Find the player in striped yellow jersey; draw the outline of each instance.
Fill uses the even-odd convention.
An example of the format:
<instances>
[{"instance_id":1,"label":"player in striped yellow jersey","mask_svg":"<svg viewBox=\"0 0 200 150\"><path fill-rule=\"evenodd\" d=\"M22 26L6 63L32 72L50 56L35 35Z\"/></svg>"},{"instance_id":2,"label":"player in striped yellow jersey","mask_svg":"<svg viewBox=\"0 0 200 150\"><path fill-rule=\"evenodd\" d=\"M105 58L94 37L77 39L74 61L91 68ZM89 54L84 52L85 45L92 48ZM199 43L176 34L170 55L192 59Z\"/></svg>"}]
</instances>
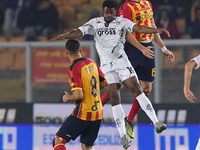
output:
<instances>
[{"instance_id":1,"label":"player in striped yellow jersey","mask_svg":"<svg viewBox=\"0 0 200 150\"><path fill-rule=\"evenodd\" d=\"M56 134L55 138L53 142L54 150L66 150L64 145L71 140L75 140L80 134L80 141L82 145L81 146L83 150L90 150L94 149L93 146L97 136L100 126L101 120L103 117L103 112L102 105L100 97L100 89L105 87L109 84L105 78L105 76L98 66L94 60L87 58L81 56L81 52L80 43L76 40L72 39L67 41L66 46L66 52L72 64L68 69L69 82L70 82L72 94L70 94L65 91L65 95L63 96L63 100L66 104L70 101L75 101L75 107L72 113L62 125L58 132Z\"/></svg>"}]
</instances>

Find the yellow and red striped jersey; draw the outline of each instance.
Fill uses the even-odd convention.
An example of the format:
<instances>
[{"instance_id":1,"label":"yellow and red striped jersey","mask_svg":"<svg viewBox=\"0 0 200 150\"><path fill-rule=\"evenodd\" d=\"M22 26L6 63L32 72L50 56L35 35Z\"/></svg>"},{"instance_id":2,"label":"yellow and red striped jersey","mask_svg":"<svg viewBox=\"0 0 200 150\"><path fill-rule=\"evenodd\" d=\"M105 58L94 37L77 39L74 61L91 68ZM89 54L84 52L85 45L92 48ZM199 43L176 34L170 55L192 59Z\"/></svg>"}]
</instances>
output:
<instances>
[{"instance_id":1,"label":"yellow and red striped jersey","mask_svg":"<svg viewBox=\"0 0 200 150\"><path fill-rule=\"evenodd\" d=\"M151 27L153 27L153 13L152 6L150 2L145 0L141 0L138 2L136 2L132 0L126 0L126 2L121 5L118 12L118 15L128 19L132 21L138 25L145 25ZM138 40L145 40L152 39L154 38L152 34L145 34L141 33L133 32L133 36Z\"/></svg>"},{"instance_id":2,"label":"yellow and red striped jersey","mask_svg":"<svg viewBox=\"0 0 200 150\"><path fill-rule=\"evenodd\" d=\"M82 100L78 101L75 102L75 107L71 115L83 120L89 121L93 121L102 119L103 115L103 110L101 101L100 96L100 81L101 81L105 80L105 76L98 66L94 60L87 58L83 57L78 59L74 60L72 64L68 69L69 82L71 86L71 91L78 90L82 90L83 92L83 96Z\"/></svg>"}]
</instances>

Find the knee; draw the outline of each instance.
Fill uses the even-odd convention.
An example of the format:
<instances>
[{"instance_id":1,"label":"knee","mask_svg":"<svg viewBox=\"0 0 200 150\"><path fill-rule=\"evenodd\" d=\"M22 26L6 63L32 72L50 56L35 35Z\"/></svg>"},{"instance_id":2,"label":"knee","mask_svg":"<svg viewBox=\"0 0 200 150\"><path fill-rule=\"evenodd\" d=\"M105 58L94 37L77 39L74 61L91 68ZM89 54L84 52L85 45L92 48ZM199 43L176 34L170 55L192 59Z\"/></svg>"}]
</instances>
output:
<instances>
[{"instance_id":1,"label":"knee","mask_svg":"<svg viewBox=\"0 0 200 150\"><path fill-rule=\"evenodd\" d=\"M141 87L144 93L150 93L152 89L152 86L153 82L143 81L141 81Z\"/></svg>"},{"instance_id":2,"label":"knee","mask_svg":"<svg viewBox=\"0 0 200 150\"><path fill-rule=\"evenodd\" d=\"M146 93L150 93L152 89L152 86L145 86L143 87L142 88L143 92Z\"/></svg>"},{"instance_id":3,"label":"knee","mask_svg":"<svg viewBox=\"0 0 200 150\"><path fill-rule=\"evenodd\" d=\"M89 146L82 143L81 145L82 149L83 150L94 150L93 146Z\"/></svg>"}]
</instances>

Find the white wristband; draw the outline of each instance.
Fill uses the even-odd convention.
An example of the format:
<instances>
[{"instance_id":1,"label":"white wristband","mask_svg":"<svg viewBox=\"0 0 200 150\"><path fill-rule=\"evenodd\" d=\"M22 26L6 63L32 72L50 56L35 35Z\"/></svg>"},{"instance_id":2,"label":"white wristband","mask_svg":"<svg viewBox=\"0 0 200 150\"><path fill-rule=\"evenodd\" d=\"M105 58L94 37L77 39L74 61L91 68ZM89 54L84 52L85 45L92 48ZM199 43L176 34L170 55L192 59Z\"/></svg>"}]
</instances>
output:
<instances>
[{"instance_id":1,"label":"white wristband","mask_svg":"<svg viewBox=\"0 0 200 150\"><path fill-rule=\"evenodd\" d=\"M168 49L164 46L164 47L161 48L162 52L163 52Z\"/></svg>"}]
</instances>

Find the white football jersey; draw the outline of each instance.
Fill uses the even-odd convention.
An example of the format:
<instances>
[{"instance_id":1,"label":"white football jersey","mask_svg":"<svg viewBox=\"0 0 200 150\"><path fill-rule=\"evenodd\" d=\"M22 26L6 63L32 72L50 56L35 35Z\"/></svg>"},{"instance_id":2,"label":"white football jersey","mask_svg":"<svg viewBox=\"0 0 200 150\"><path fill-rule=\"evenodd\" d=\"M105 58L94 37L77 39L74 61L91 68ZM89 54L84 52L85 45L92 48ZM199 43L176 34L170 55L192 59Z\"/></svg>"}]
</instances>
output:
<instances>
[{"instance_id":1,"label":"white football jersey","mask_svg":"<svg viewBox=\"0 0 200 150\"><path fill-rule=\"evenodd\" d=\"M197 69L200 67L200 55L197 56L190 60L194 60L197 64L197 67L194 68Z\"/></svg>"},{"instance_id":2,"label":"white football jersey","mask_svg":"<svg viewBox=\"0 0 200 150\"><path fill-rule=\"evenodd\" d=\"M114 60L125 57L127 58L127 56L125 52L124 51L124 47L126 32L128 31L133 32L132 30L135 23L134 23L129 20L125 18L120 17L116 17L113 21L108 24L109 23L106 23L103 17L98 17L90 20L80 27L78 28L82 31L83 35L87 34L94 35L94 39L96 48L100 58L101 65L103 65L113 61Z\"/></svg>"}]
</instances>

